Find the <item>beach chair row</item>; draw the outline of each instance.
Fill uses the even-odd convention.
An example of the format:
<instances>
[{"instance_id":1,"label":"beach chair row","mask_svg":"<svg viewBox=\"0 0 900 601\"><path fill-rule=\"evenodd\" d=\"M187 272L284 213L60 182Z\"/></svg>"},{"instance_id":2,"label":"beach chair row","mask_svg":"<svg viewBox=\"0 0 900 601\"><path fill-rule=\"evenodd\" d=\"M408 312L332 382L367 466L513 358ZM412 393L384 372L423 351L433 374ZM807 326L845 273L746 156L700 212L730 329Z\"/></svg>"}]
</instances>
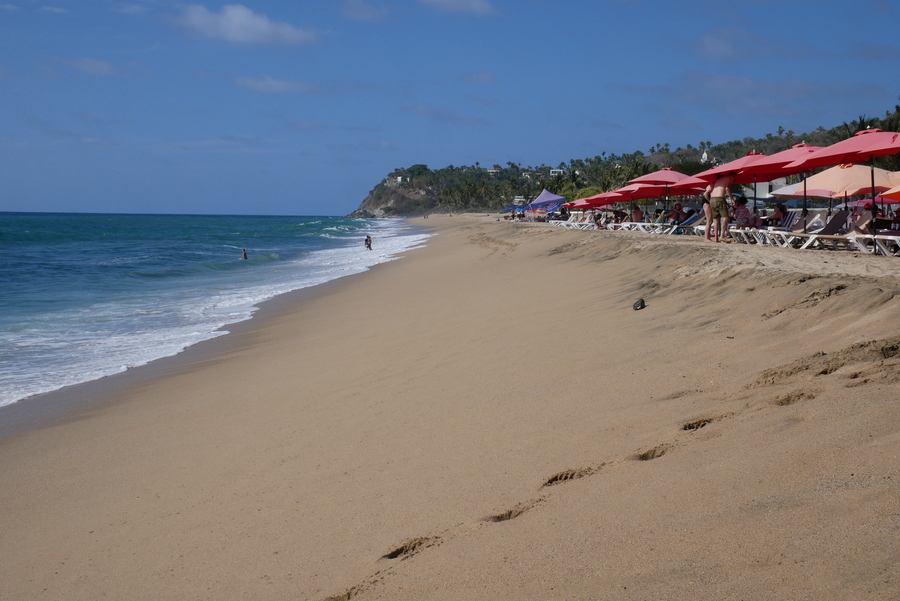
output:
<instances>
[{"instance_id":1,"label":"beach chair row","mask_svg":"<svg viewBox=\"0 0 900 601\"><path fill-rule=\"evenodd\" d=\"M679 224L656 222L622 222L618 223L602 220L599 225L592 219L580 217L566 221L551 222L555 225L569 229L602 229L624 231L640 231L645 233L666 234L666 235L687 233L692 234L696 233L695 226L703 220L701 214L695 214L683 223Z\"/></svg>"},{"instance_id":2,"label":"beach chair row","mask_svg":"<svg viewBox=\"0 0 900 601\"><path fill-rule=\"evenodd\" d=\"M876 253L888 256L900 256L900 230L879 230L873 234L869 228L871 211L852 219L848 210L838 210L829 219L818 213L811 213L806 220L800 212L790 211L780 226L762 228L730 227L727 232L731 240L740 243L766 245L778 248L848 250L871 254ZM705 217L698 212L682 224L642 222L600 223L599 228L621 231L638 231L646 233L669 235L705 235L706 228ZM580 216L574 215L567 221L552 222L556 225L569 229L597 229L598 225L586 214Z\"/></svg>"},{"instance_id":3,"label":"beach chair row","mask_svg":"<svg viewBox=\"0 0 900 601\"><path fill-rule=\"evenodd\" d=\"M729 228L729 233L732 239L739 242L800 250L814 248L836 250L840 249L857 251L867 254L877 253L889 256L900 256L900 230L878 230L873 234L870 226L872 218L871 212L866 212L853 219L848 210L838 210L824 223L819 219L804 223L797 213L789 213L791 219L781 227L759 228Z\"/></svg>"}]
</instances>

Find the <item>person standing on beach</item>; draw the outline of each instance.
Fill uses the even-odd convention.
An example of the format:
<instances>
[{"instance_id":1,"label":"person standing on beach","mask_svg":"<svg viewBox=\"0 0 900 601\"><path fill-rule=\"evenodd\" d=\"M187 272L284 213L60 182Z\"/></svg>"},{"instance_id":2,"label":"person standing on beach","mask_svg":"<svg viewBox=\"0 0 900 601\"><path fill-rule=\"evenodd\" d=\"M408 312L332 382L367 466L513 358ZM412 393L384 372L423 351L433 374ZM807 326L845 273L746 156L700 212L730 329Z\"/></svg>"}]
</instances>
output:
<instances>
[{"instance_id":1,"label":"person standing on beach","mask_svg":"<svg viewBox=\"0 0 900 601\"><path fill-rule=\"evenodd\" d=\"M729 217L729 208L726 200L726 196L731 196L730 187L735 178L735 173L728 173L720 177L704 191L704 197L710 202L710 216L712 221L707 224L707 233L711 225L715 224L715 241L719 242L725 239L726 230ZM707 241L710 241L708 234Z\"/></svg>"},{"instance_id":2,"label":"person standing on beach","mask_svg":"<svg viewBox=\"0 0 900 601\"><path fill-rule=\"evenodd\" d=\"M370 251L372 250L372 241L371 237L367 235L364 242L365 246L366 249Z\"/></svg>"},{"instance_id":3,"label":"person standing on beach","mask_svg":"<svg viewBox=\"0 0 900 601\"><path fill-rule=\"evenodd\" d=\"M703 200L702 208L706 220L705 235L705 241L710 243L713 230L713 221L711 213L711 205L708 197L712 187L711 185L707 187L702 196Z\"/></svg>"}]
</instances>

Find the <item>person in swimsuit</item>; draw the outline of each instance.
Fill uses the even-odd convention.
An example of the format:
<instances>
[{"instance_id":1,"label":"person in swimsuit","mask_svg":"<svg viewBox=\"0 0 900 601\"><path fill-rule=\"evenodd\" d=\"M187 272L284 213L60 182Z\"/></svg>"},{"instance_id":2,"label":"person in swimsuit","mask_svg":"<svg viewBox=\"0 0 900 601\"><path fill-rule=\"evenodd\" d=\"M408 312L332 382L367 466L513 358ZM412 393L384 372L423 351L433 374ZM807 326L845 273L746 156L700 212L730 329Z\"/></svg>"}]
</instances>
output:
<instances>
[{"instance_id":1,"label":"person in swimsuit","mask_svg":"<svg viewBox=\"0 0 900 601\"><path fill-rule=\"evenodd\" d=\"M726 196L731 197L730 187L735 178L735 173L728 173L718 177L715 182L704 191L704 198L709 201L710 211L709 216L711 219L707 226L707 241L710 241L709 232L710 226L715 225L715 241L718 242L725 240L726 229L729 217L729 208L726 200Z\"/></svg>"},{"instance_id":2,"label":"person in swimsuit","mask_svg":"<svg viewBox=\"0 0 900 601\"><path fill-rule=\"evenodd\" d=\"M687 212L683 210L681 202L676 201L673 206L671 210L665 213L665 217L668 219L668 223L682 223L687 216Z\"/></svg>"},{"instance_id":3,"label":"person in swimsuit","mask_svg":"<svg viewBox=\"0 0 900 601\"><path fill-rule=\"evenodd\" d=\"M702 195L703 202L702 207L706 221L705 234L705 241L710 243L713 230L713 226L714 226L711 214L711 208L709 200L709 196L712 189L712 183L706 189Z\"/></svg>"}]
</instances>

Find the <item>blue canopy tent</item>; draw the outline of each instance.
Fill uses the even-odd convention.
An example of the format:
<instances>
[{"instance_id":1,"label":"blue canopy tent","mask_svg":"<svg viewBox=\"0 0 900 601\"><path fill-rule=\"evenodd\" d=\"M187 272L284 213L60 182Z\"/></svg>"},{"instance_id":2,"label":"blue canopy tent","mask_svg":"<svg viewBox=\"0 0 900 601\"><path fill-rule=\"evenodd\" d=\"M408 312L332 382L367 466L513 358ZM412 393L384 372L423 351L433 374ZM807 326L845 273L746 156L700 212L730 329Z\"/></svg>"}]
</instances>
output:
<instances>
[{"instance_id":1,"label":"blue canopy tent","mask_svg":"<svg viewBox=\"0 0 900 601\"><path fill-rule=\"evenodd\" d=\"M559 208L562 204L568 200L565 197L556 195L544 189L540 195L533 201L523 207L524 211L533 215L536 213L545 214L549 213Z\"/></svg>"}]
</instances>

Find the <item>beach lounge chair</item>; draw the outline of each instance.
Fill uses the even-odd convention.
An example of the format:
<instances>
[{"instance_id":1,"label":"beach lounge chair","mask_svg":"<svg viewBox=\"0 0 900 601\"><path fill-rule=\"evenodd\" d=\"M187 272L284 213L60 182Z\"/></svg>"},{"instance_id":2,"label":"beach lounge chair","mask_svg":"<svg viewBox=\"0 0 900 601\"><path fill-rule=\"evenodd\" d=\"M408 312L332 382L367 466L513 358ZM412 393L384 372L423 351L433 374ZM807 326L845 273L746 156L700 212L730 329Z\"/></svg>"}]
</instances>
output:
<instances>
[{"instance_id":1,"label":"beach lounge chair","mask_svg":"<svg viewBox=\"0 0 900 601\"><path fill-rule=\"evenodd\" d=\"M567 220L559 220L551 222L555 225L566 228L572 224L577 223L581 216L576 213L572 212Z\"/></svg>"},{"instance_id":2,"label":"beach lounge chair","mask_svg":"<svg viewBox=\"0 0 900 601\"><path fill-rule=\"evenodd\" d=\"M759 244L765 244L778 246L777 238L773 238L778 232L787 231L791 231L794 226L799 213L794 211L789 211L779 226L770 226L766 228L758 228L751 231Z\"/></svg>"},{"instance_id":3,"label":"beach lounge chair","mask_svg":"<svg viewBox=\"0 0 900 601\"><path fill-rule=\"evenodd\" d=\"M574 229L588 230L597 229L597 217L595 213L583 221L573 225ZM605 226L607 221L606 219L601 217L600 222L600 226Z\"/></svg>"},{"instance_id":4,"label":"beach lounge chair","mask_svg":"<svg viewBox=\"0 0 900 601\"><path fill-rule=\"evenodd\" d=\"M900 231L895 231L891 234L885 233L880 233L875 235L873 239L881 252L886 256L900 256Z\"/></svg>"},{"instance_id":5,"label":"beach lounge chair","mask_svg":"<svg viewBox=\"0 0 900 601\"><path fill-rule=\"evenodd\" d=\"M686 219L683 223L663 224L653 224L657 226L656 233L668 235L676 235L696 233L695 228L702 225L702 219L705 220L705 215L698 211Z\"/></svg>"},{"instance_id":6,"label":"beach lounge chair","mask_svg":"<svg viewBox=\"0 0 900 601\"><path fill-rule=\"evenodd\" d=\"M830 236L841 235L847 231L847 221L849 216L849 212L845 210L839 210L829 219L827 223L813 231L776 231L770 232L771 237L776 240L778 245L787 248L798 248L803 249L816 245L816 238L823 236ZM809 225L806 230L810 230Z\"/></svg>"},{"instance_id":7,"label":"beach lounge chair","mask_svg":"<svg viewBox=\"0 0 900 601\"><path fill-rule=\"evenodd\" d=\"M704 235L707 225L705 213L699 211L695 213L696 219L689 223L684 223L679 226L682 234Z\"/></svg>"},{"instance_id":8,"label":"beach lounge chair","mask_svg":"<svg viewBox=\"0 0 900 601\"><path fill-rule=\"evenodd\" d=\"M754 228L743 226L730 226L728 229L730 235L735 241L747 244L753 244L757 243L757 239L753 232Z\"/></svg>"},{"instance_id":9,"label":"beach lounge chair","mask_svg":"<svg viewBox=\"0 0 900 601\"><path fill-rule=\"evenodd\" d=\"M659 233L661 228L665 226L665 224L654 222L632 222L632 229L646 233Z\"/></svg>"},{"instance_id":10,"label":"beach lounge chair","mask_svg":"<svg viewBox=\"0 0 900 601\"><path fill-rule=\"evenodd\" d=\"M824 230L813 234L794 234L798 240L806 239L799 247L800 249L815 248L822 248L856 250L869 254L875 252L877 243L874 238L865 228L871 219L871 212L866 212L858 217L846 233L824 233ZM826 226L836 222L837 232L847 230L846 211L839 211L832 218ZM840 218L841 213L845 213L843 224L834 218ZM866 244L866 239L874 242L871 246ZM828 229L833 230L834 226Z\"/></svg>"},{"instance_id":11,"label":"beach lounge chair","mask_svg":"<svg viewBox=\"0 0 900 601\"><path fill-rule=\"evenodd\" d=\"M590 214L587 210L578 215L573 213L572 217L567 221L562 224L563 227L569 229L584 229L580 227L587 223L591 222L589 218Z\"/></svg>"},{"instance_id":12,"label":"beach lounge chair","mask_svg":"<svg viewBox=\"0 0 900 601\"><path fill-rule=\"evenodd\" d=\"M617 223L613 222L607 224L607 229L611 230L615 230L624 231L632 229L633 223L631 222L623 222Z\"/></svg>"}]
</instances>

